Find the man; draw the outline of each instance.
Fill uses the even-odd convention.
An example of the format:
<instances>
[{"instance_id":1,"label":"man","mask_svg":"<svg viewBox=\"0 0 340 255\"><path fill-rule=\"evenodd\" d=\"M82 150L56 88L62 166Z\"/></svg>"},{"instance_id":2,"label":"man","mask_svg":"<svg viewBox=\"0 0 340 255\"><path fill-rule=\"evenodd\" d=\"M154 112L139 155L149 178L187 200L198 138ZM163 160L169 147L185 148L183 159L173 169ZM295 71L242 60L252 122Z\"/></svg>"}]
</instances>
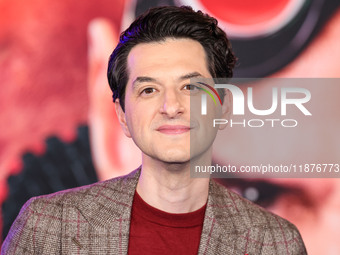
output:
<instances>
[{"instance_id":1,"label":"man","mask_svg":"<svg viewBox=\"0 0 340 255\"><path fill-rule=\"evenodd\" d=\"M307 254L298 230L291 223L258 207L207 178L190 178L190 164L211 165L212 142L218 130L205 126L206 118L190 113L190 100L197 98L197 86L190 83L193 78L231 77L235 61L230 44L224 32L218 27L215 19L186 7L162 7L152 9L141 16L121 35L120 41L110 58L108 72L109 83L112 90L119 121L126 136L131 137L142 152L142 166L126 176L82 187L32 199L26 203L12 227L2 247L2 254L174 254ZM230 109L227 93L220 108L210 107L209 116L218 117L227 116Z\"/></svg>"}]
</instances>

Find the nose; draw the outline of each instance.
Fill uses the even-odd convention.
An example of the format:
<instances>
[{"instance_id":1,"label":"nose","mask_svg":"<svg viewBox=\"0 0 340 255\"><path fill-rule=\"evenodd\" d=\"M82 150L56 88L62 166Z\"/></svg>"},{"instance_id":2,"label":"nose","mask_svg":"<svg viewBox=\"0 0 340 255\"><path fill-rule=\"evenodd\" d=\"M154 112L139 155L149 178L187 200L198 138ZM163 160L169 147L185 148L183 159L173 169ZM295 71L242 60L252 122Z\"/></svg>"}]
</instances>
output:
<instances>
[{"instance_id":1,"label":"nose","mask_svg":"<svg viewBox=\"0 0 340 255\"><path fill-rule=\"evenodd\" d=\"M162 114L166 115L170 118L174 118L180 115L184 112L184 108L183 103L180 97L181 97L177 92L173 90L169 90L164 93L164 96L162 104L160 111Z\"/></svg>"}]
</instances>

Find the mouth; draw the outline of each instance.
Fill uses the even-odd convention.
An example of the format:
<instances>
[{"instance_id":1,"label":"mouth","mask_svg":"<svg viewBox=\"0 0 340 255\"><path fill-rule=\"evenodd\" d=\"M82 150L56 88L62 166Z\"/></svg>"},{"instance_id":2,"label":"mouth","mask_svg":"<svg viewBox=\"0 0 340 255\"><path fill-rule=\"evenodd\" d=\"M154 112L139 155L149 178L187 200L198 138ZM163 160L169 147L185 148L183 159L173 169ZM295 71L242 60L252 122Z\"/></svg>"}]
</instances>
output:
<instances>
[{"instance_id":1,"label":"mouth","mask_svg":"<svg viewBox=\"0 0 340 255\"><path fill-rule=\"evenodd\" d=\"M191 128L189 126L181 125L163 125L159 127L158 126L157 131L158 131L164 134L168 134L173 135L182 134L190 131Z\"/></svg>"}]
</instances>

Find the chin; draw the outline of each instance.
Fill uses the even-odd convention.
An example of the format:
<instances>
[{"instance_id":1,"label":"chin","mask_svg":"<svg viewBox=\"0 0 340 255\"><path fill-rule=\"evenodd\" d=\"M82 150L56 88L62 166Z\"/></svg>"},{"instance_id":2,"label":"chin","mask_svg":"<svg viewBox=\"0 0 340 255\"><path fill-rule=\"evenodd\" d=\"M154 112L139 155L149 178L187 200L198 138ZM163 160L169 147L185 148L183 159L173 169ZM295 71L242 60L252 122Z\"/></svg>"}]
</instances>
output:
<instances>
[{"instance_id":1,"label":"chin","mask_svg":"<svg viewBox=\"0 0 340 255\"><path fill-rule=\"evenodd\" d=\"M181 164L186 163L190 161L190 153L176 152L169 152L169 151L167 152L162 154L159 158L160 160L166 163L173 164Z\"/></svg>"}]
</instances>

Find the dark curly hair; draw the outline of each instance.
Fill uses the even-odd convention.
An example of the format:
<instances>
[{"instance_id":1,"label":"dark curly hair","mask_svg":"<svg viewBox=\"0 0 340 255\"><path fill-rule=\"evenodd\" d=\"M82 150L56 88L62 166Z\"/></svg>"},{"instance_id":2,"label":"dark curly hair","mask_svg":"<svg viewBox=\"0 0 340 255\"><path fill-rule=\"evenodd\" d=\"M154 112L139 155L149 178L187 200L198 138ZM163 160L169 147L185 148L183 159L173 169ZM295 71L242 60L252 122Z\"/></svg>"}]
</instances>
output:
<instances>
[{"instance_id":1,"label":"dark curly hair","mask_svg":"<svg viewBox=\"0 0 340 255\"><path fill-rule=\"evenodd\" d=\"M233 69L236 59L231 49L231 45L224 31L217 25L218 21L214 18L199 11L194 11L191 7L187 6L178 7L174 6L165 6L152 8L137 18L120 36L120 40L109 59L107 76L110 87L113 93L113 101L119 98L123 111L125 109L124 104L125 90L128 79L127 64L127 57L132 48L138 44L152 42L163 41L169 38L188 38L199 42L204 48L207 58L208 68L213 78L230 78L233 74Z\"/></svg>"}]
</instances>

